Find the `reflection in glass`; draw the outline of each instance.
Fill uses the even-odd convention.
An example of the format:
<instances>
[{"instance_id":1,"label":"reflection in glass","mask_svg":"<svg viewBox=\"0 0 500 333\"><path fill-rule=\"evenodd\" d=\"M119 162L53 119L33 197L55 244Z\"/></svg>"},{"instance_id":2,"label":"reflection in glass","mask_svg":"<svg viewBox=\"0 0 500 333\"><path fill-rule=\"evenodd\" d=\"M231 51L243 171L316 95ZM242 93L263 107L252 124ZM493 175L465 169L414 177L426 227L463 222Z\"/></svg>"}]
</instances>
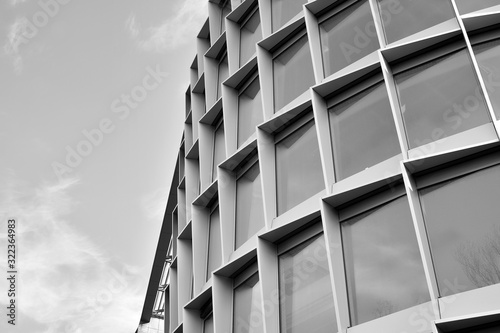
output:
<instances>
[{"instance_id":1,"label":"reflection in glass","mask_svg":"<svg viewBox=\"0 0 500 333\"><path fill-rule=\"evenodd\" d=\"M239 104L238 111L238 133L237 142L239 147L254 133L257 125L263 122L263 116L261 98L260 85L258 77L239 95L238 104Z\"/></svg>"},{"instance_id":2,"label":"reflection in glass","mask_svg":"<svg viewBox=\"0 0 500 333\"><path fill-rule=\"evenodd\" d=\"M309 87L313 85L315 81L313 73L312 61L306 34L298 40L282 53L275 58L273 62L274 107L274 112L278 111L306 91Z\"/></svg>"},{"instance_id":3,"label":"reflection in glass","mask_svg":"<svg viewBox=\"0 0 500 333\"><path fill-rule=\"evenodd\" d=\"M480 10L491 7L500 5L500 4L499 0L456 0L456 3L460 14L464 14Z\"/></svg>"},{"instance_id":4,"label":"reflection in glass","mask_svg":"<svg viewBox=\"0 0 500 333\"><path fill-rule=\"evenodd\" d=\"M324 72L325 77L330 75L371 53L379 48L379 43L369 3L368 1L359 1L325 21L319 25L321 38L321 46L323 58Z\"/></svg>"},{"instance_id":5,"label":"reflection in glass","mask_svg":"<svg viewBox=\"0 0 500 333\"><path fill-rule=\"evenodd\" d=\"M264 225L264 215L262 193L259 165L260 164L256 163L237 180L236 191L236 214L235 237L235 249L239 247L244 243L252 236L256 234Z\"/></svg>"},{"instance_id":6,"label":"reflection in glass","mask_svg":"<svg viewBox=\"0 0 500 333\"><path fill-rule=\"evenodd\" d=\"M500 52L500 39L498 39L493 41L484 43L474 46L474 52L476 56L482 77L484 82L497 119L500 119L500 58L498 55Z\"/></svg>"},{"instance_id":7,"label":"reflection in glass","mask_svg":"<svg viewBox=\"0 0 500 333\"><path fill-rule=\"evenodd\" d=\"M449 20L455 17L453 8L450 0L420 0L416 1L410 0L378 0L382 21L387 43L391 43L412 35L419 32Z\"/></svg>"},{"instance_id":8,"label":"reflection in glass","mask_svg":"<svg viewBox=\"0 0 500 333\"><path fill-rule=\"evenodd\" d=\"M380 83L368 89L330 109L330 123L334 157L336 179L341 180L385 160L397 155L401 152L390 104L384 84Z\"/></svg>"},{"instance_id":9,"label":"reflection in glass","mask_svg":"<svg viewBox=\"0 0 500 333\"><path fill-rule=\"evenodd\" d=\"M302 5L307 3L307 0L271 0L271 4L272 6L271 10L272 14L272 28L273 32L278 30L294 17L302 11Z\"/></svg>"},{"instance_id":10,"label":"reflection in glass","mask_svg":"<svg viewBox=\"0 0 500 333\"><path fill-rule=\"evenodd\" d=\"M498 222L500 211L498 200L500 196L500 166L499 165L471 174L426 188L420 191L425 222L431 247L433 261L438 280L438 285L441 296L446 296L494 284L500 283L500 226Z\"/></svg>"},{"instance_id":11,"label":"reflection in glass","mask_svg":"<svg viewBox=\"0 0 500 333\"><path fill-rule=\"evenodd\" d=\"M425 302L430 300L429 293L407 198L403 196L383 206L374 209L350 219L341 224L349 298L349 304L352 321L357 325Z\"/></svg>"},{"instance_id":12,"label":"reflection in glass","mask_svg":"<svg viewBox=\"0 0 500 333\"><path fill-rule=\"evenodd\" d=\"M211 314L204 320L203 325L203 333L214 333L214 330L213 315Z\"/></svg>"},{"instance_id":13,"label":"reflection in glass","mask_svg":"<svg viewBox=\"0 0 500 333\"><path fill-rule=\"evenodd\" d=\"M263 323L263 316L260 308L261 298L259 287L259 278L257 272L234 290L234 300L233 329L233 333L260 333L264 332Z\"/></svg>"},{"instance_id":14,"label":"reflection in glass","mask_svg":"<svg viewBox=\"0 0 500 333\"><path fill-rule=\"evenodd\" d=\"M224 54L224 55L221 60L218 67L218 76L216 90L217 88L217 100L221 97L222 87L222 82L223 82L228 78L229 74L228 63L227 54Z\"/></svg>"},{"instance_id":15,"label":"reflection in glass","mask_svg":"<svg viewBox=\"0 0 500 333\"><path fill-rule=\"evenodd\" d=\"M217 128L214 134L214 146L212 166L212 181L216 181L214 180L217 179L217 166L224 160L225 156L225 152L224 131L224 127L222 122Z\"/></svg>"},{"instance_id":16,"label":"reflection in glass","mask_svg":"<svg viewBox=\"0 0 500 333\"><path fill-rule=\"evenodd\" d=\"M211 277L211 273L217 268L221 265L222 261L221 236L220 221L219 209L217 207L210 216L209 226L208 241L208 254L207 275L206 280L208 281Z\"/></svg>"},{"instance_id":17,"label":"reflection in glass","mask_svg":"<svg viewBox=\"0 0 500 333\"><path fill-rule=\"evenodd\" d=\"M260 21L259 10L257 9L251 16L246 23L243 24L240 31L240 67L253 57L256 53L256 43L262 39L262 32L260 26L261 25Z\"/></svg>"},{"instance_id":18,"label":"reflection in glass","mask_svg":"<svg viewBox=\"0 0 500 333\"><path fill-rule=\"evenodd\" d=\"M483 96L466 50L461 50L401 73L395 76L399 99L410 148L414 148L473 128L489 122L490 120Z\"/></svg>"},{"instance_id":19,"label":"reflection in glass","mask_svg":"<svg viewBox=\"0 0 500 333\"><path fill-rule=\"evenodd\" d=\"M324 236L321 234L297 246L279 257L279 281L280 303L280 333L323 333L336 332L337 325L327 258L326 253Z\"/></svg>"},{"instance_id":20,"label":"reflection in glass","mask_svg":"<svg viewBox=\"0 0 500 333\"><path fill-rule=\"evenodd\" d=\"M322 191L325 187L320 157L319 147L313 119L280 142L276 144L276 159L278 215L283 213L312 196Z\"/></svg>"}]
</instances>

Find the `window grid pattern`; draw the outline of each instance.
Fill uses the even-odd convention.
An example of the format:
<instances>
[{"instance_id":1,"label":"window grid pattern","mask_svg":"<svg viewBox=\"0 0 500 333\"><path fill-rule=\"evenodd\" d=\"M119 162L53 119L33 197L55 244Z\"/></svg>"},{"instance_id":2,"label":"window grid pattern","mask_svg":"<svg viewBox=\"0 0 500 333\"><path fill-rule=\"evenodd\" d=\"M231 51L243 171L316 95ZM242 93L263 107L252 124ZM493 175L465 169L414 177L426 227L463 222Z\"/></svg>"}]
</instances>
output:
<instances>
[{"instance_id":1,"label":"window grid pattern","mask_svg":"<svg viewBox=\"0 0 500 333\"><path fill-rule=\"evenodd\" d=\"M441 0L437 1L423 0L417 3L410 0L375 0L376 6L367 5L368 1L345 1L351 5L345 9L335 8L324 11L311 12L312 16L305 15L305 20L317 27L310 32L311 25L307 25L305 37L308 41L307 48L311 53L316 72L322 75L315 77L315 82L308 84L309 88L315 85L320 88L318 96L309 98L314 108L314 135L317 140L320 135L321 167L321 179L331 180L326 189L325 199L336 195L336 182L344 182L345 186L351 190L360 190L355 178L363 176L364 181L377 180L376 176L369 173L374 164L363 165L364 170L356 170L345 175L335 177L335 169L341 167L333 159L336 153L333 146L335 127L331 125L332 120L328 114L335 112L335 106L346 106L337 116L353 107L348 100L357 94L347 95L353 83L359 84L367 76L355 73L368 73L367 57L371 56L375 51L382 50L379 54L381 63L377 65L370 65L375 69L387 66L391 69L377 85L377 89L387 90L390 103L384 102L384 106L389 107L397 133L391 130L393 148L387 156L392 158L395 153L399 153L405 165L411 165L411 152L420 149L420 154L417 158L424 160L431 155L444 155L443 161L447 159L445 150L440 150L436 148L438 142L452 143L451 150L459 150L464 149L471 144L484 144L475 142L469 132L480 131L487 125L499 137L499 125L497 120L500 116L500 111L497 91L500 80L500 72L498 40L500 32L496 31L496 37L477 43L471 38L472 49L464 42L472 36L471 31L467 30L472 19L468 18L468 24L462 26L463 16L477 10L487 10L496 5L496 1L477 1L473 6L471 2L456 0ZM241 256L241 251L237 252L234 245L235 229L229 238L225 233L225 226L234 222L236 206L235 199L232 204L227 198L236 198L236 185L232 186L226 177L219 176L219 183L216 187L221 213L216 219L220 225L206 228L202 233L208 243L209 238L212 244L206 243L200 245L193 241L192 251L195 275L202 276L201 280L195 276L194 286L188 299L200 297L200 292L208 287L213 288L212 292L216 292L216 287L213 280L207 281L211 275L209 266L213 268L220 267L224 268L228 263L232 255L237 257ZM448 297L466 291L462 290L445 289L449 280L443 280L445 275L439 266L441 261L452 258L445 255L437 260L434 255L441 250L436 249L434 236L424 232L432 232L432 227L422 233L418 233L417 226L424 227L429 223L437 224L434 220L439 220L439 207L434 207L426 201L434 192L420 188L413 195L408 191L402 198L407 200L412 210L421 213L422 217L417 214L411 216L414 229L410 228L413 233L407 237L416 237L419 242L419 256L429 255L431 262L423 263L421 269L425 271L430 278L426 278L424 288L418 290L419 294L410 296L419 298L412 304L421 303L441 297ZM293 107L288 106L281 108L299 96L287 96L286 102L276 101L271 98L268 104L269 91L264 90L277 84L272 70L274 49L264 49L257 56L259 84L263 92L256 95L262 104L264 111L264 118L261 125L257 125L257 131L264 135L257 135L257 147L266 149L266 143L261 142L265 135L274 136L277 132L278 126L269 134L259 127L268 129L274 127L268 124L282 116L285 120L280 125L285 127L289 126L289 120L296 116ZM274 146L272 155L259 153L259 163L262 180L261 184L262 200L267 200L265 206L274 205L271 209L265 208L262 224L265 228L265 233L275 230L274 223L276 219L283 223L291 224L303 216L291 210L302 203L295 203L290 207L280 209L288 215L285 223L280 220L276 184L269 185L266 181L270 173L275 176L280 172L276 165L283 161L279 160ZM262 0L257 2L260 6L257 12L261 20L262 38L277 47L281 47L287 42L281 41L273 41L280 32L285 37L284 31L297 22L289 21L293 17L303 20L297 13L283 13L284 21L278 23L277 19L272 19L278 12L272 13L273 9L285 1ZM396 311L390 309L388 304L380 304L381 308L379 315L366 314L366 319L357 319L349 311L349 303L355 295L351 294L349 288L349 281L346 281L343 292L338 293L342 285L331 283L334 296L340 298L335 301L345 310L348 316L342 316L342 311L335 313L336 324L341 331L362 322L369 323ZM238 155L232 156L235 151L242 152L255 142L245 142L244 138L239 140L237 136L233 137L225 137L221 136L229 150L224 158L217 162L212 151L206 154L200 150L200 159L210 159L205 165L211 170L199 170L200 174L207 173L210 180L216 180L215 166L222 162L221 168L225 168L231 165L231 159L237 159ZM234 34L227 33L228 67L233 69L228 75L229 79L238 74L234 69L238 71L248 58L240 59L241 35L238 27ZM335 31L335 36L330 39L335 42L344 43L343 56L349 55L347 61L340 65L328 58L333 51L327 48L326 42L329 37L328 32L340 27L346 26L353 27L354 32L344 35ZM457 73L463 71L460 77L468 86L465 93L457 97L450 85L457 84L458 78L452 76L440 80L436 73ZM441 52L436 51L440 46L430 40L436 34L442 34L442 40L451 44L456 38L465 45L459 50L453 49ZM424 94L420 100L412 91L416 86L422 89L431 89L435 87L425 87L425 83L434 81L437 88L443 88L437 97L430 98ZM215 317L222 313L214 310L215 318L205 322L200 318L196 327L200 327L201 331L216 332L217 327L213 327L213 319L217 326L222 322ZM185 328L190 327L188 321L193 319L182 318L178 313L183 311L184 304L179 304L175 311L171 308L172 300L165 300L166 307L170 303L170 314L175 313L179 324L184 322ZM413 174L413 170L408 167L401 172L407 177L401 177L408 188L413 188L418 180ZM210 220L210 214L199 216L193 214L193 220L191 224L193 231L192 236L195 241L196 234L200 232L202 223L197 223L196 219ZM413 58L410 56L419 50L418 41L429 39L427 45L432 46L425 53L436 55L427 57L423 54ZM224 110L223 120L226 127L225 136L230 136L239 130L228 131L229 126L239 126L237 120L232 123L226 122L226 114L235 110ZM338 271L338 266L325 266L327 270L326 274L345 277L346 271ZM439 27L456 24L456 32L447 37L445 32ZM434 107L431 101L438 101L442 103L441 112L434 113L427 111ZM341 85L337 74L341 71L353 76ZM435 180L431 185L437 197L439 193L441 184L447 181ZM323 216L323 227L336 224L340 229L341 223L337 221L330 221ZM500 180L497 173L493 173L488 180L500 187ZM411 117L419 117L419 108L426 104L425 116L415 121ZM500 280L493 278L487 283L477 284L482 287L498 284ZM210 251L217 253L217 261L209 259L209 247L218 247ZM233 12L246 1L231 1ZM423 133L418 131L418 127L428 129L427 134L422 137L411 133ZM336 212L337 207L333 206L325 201L319 207L328 207ZM262 254L258 250L257 261L271 260ZM185 202L182 209L193 210L193 203ZM218 78L217 82L206 84L215 84L219 86L226 74L222 73ZM220 93L217 87L217 97L222 97L223 102L231 96ZM430 18L421 18L422 12L431 12L435 10ZM281 110L280 114L274 116L275 108L275 102L279 104ZM256 244L246 245L245 251L256 250ZM214 136L206 137L200 134L199 140L215 140ZM230 152L230 142L238 142L234 152ZM362 12L363 19L356 23L356 12ZM315 98L327 105L324 109L317 106L322 104L313 102ZM199 197L210 196L205 192L213 189L202 189ZM400 40L407 44L407 49L397 47ZM197 267L200 256L205 256L203 260L203 267ZM470 286L466 289L473 292L478 291L478 286ZM351 137L346 132L347 141L356 140L356 134ZM404 65L400 62L403 58L413 60ZM173 287L177 282L177 275L171 277ZM225 246L220 247L226 238L232 240ZM301 7L307 1L294 1L294 6L299 3ZM182 271L183 263L178 263L176 270ZM438 295L433 294L433 287L440 291ZM335 254L332 248L328 253L333 258ZM395 145L395 134L399 140L399 145ZM235 88L235 98L238 99L238 88ZM232 48L238 49L237 53L228 51ZM203 251L197 251L197 246L204 247ZM264 317L262 325L266 325L266 320L271 320ZM269 193L274 194L274 199L270 200ZM193 113L197 112L196 106L192 106ZM271 297L268 295L257 295L256 297ZM464 178L473 181L469 176L465 174ZM214 308L222 305L214 302ZM380 163L377 159L373 157L374 163ZM171 327L169 332L173 332L176 327ZM431 78L425 76L432 71ZM348 178L352 185L343 180ZM329 104L330 99L335 100L333 104ZM448 126L453 129L449 131L444 126ZM484 202L481 209L487 209ZM385 117L390 113L385 109ZM396 310L406 310L404 305L403 307ZM402 27L404 22L408 23L406 27ZM463 156L468 156L468 152L464 152ZM334 176L328 178L331 171ZM210 207L209 203L205 203L205 207ZM352 260L347 256L343 260ZM226 215L225 211L234 212ZM495 261L494 257L486 259ZM233 29L230 25L225 29ZM188 151L192 143L187 145ZM317 209L321 214L325 211ZM178 235L173 236L175 242ZM229 322L234 324L232 317ZM252 332L250 325L247 330ZM457 14L454 8L456 2ZM422 62L422 57L428 60ZM218 244L213 244L215 238ZM231 15L231 11L224 14ZM272 66L265 66L266 62ZM308 74L312 75L312 68ZM413 125L417 129L410 129ZM277 254L274 259L279 260ZM220 264L219 257L223 257ZM348 66L350 71L345 72ZM360 108L361 115L364 109ZM366 331L370 332L369 325ZM264 70L272 68L269 72ZM211 146L216 146L214 141ZM432 219L430 214L435 214ZM197 57L203 57L202 53ZM176 220L172 223L180 223ZM232 299L226 300L231 303ZM389 184L391 179L387 178ZM375 19L371 20L370 15ZM488 197L488 200L495 200ZM408 147L405 152L404 147ZM322 27L324 31L322 36ZM326 4L323 9L327 8Z\"/></svg>"}]
</instances>

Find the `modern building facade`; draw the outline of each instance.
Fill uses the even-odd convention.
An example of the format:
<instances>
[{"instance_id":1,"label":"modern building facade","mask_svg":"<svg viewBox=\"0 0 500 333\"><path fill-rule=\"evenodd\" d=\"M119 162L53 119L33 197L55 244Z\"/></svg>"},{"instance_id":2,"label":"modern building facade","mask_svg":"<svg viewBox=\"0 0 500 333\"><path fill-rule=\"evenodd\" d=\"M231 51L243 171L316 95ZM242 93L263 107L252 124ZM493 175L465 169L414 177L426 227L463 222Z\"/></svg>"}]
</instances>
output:
<instances>
[{"instance_id":1,"label":"modern building facade","mask_svg":"<svg viewBox=\"0 0 500 333\"><path fill-rule=\"evenodd\" d=\"M208 18L197 36L197 52L190 68L191 80L185 94L185 126L142 320L148 321L157 292L162 290L157 309L164 312L165 333L211 333L244 332L441 333L500 332L500 0L312 0L208 1Z\"/></svg>"}]
</instances>

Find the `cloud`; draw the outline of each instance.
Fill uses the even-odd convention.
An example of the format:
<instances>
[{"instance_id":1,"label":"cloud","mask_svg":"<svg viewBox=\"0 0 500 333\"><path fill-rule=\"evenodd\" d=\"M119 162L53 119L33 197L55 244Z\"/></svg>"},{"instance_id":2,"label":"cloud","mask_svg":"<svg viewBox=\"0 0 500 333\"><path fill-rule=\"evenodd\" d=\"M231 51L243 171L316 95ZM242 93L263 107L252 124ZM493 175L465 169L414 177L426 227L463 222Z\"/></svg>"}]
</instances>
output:
<instances>
[{"instance_id":1,"label":"cloud","mask_svg":"<svg viewBox=\"0 0 500 333\"><path fill-rule=\"evenodd\" d=\"M153 222L157 223L163 221L163 219L168 198L169 190L163 187L143 197L142 202L142 208L146 217Z\"/></svg>"},{"instance_id":2,"label":"cloud","mask_svg":"<svg viewBox=\"0 0 500 333\"><path fill-rule=\"evenodd\" d=\"M24 328L23 331L50 333L118 332L135 331L144 299L144 287L147 282L138 269L114 261L86 236L69 223L68 219L78 202L68 193L80 183L79 179L67 179L54 184L44 184L35 188L16 179L15 173L11 171L0 176L1 183L4 184L0 190L0 217L4 221L8 218L16 218L17 222L18 268L19 272L19 318L28 317L37 324L36 329ZM0 243L6 248L6 231L3 227L0 231ZM6 282L4 278L0 282L1 290L8 290ZM0 268L4 273L7 269L5 261L1 261ZM6 298L2 296L0 303L4 306Z\"/></svg>"},{"instance_id":3,"label":"cloud","mask_svg":"<svg viewBox=\"0 0 500 333\"><path fill-rule=\"evenodd\" d=\"M126 27L130 33L131 37L135 39L136 38L138 37L140 32L140 28L137 22L136 23L136 18L135 14L130 14L130 15L125 24Z\"/></svg>"},{"instance_id":4,"label":"cloud","mask_svg":"<svg viewBox=\"0 0 500 333\"><path fill-rule=\"evenodd\" d=\"M138 30L132 28L137 28L138 26L135 21L135 17L127 19L127 25L132 36L136 39L139 47L145 51L154 52L164 52L172 50L186 43L190 42L190 37L198 32L207 17L207 0L185 0L174 15L165 21L160 26L150 28L145 32L146 38L142 39L138 39Z\"/></svg>"},{"instance_id":5,"label":"cloud","mask_svg":"<svg viewBox=\"0 0 500 333\"><path fill-rule=\"evenodd\" d=\"M26 17L17 17L13 24L10 27L7 36L7 41L4 46L4 50L5 54L13 58L13 63L15 71L18 75L22 72L24 67L23 63L23 59L20 53L20 45L26 43L27 39L24 37L28 29L29 22Z\"/></svg>"}]
</instances>

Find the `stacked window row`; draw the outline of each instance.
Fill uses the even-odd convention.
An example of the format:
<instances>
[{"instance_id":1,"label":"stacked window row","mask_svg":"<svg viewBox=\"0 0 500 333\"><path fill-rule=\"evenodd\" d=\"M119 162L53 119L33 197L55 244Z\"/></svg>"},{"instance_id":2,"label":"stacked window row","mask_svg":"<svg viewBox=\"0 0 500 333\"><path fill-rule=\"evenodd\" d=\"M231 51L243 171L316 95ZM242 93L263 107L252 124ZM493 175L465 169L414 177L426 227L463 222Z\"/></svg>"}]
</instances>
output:
<instances>
[{"instance_id":1,"label":"stacked window row","mask_svg":"<svg viewBox=\"0 0 500 333\"><path fill-rule=\"evenodd\" d=\"M191 67L191 84L186 94L186 130L179 157L178 206L173 213L174 261L171 269L170 332L321 332L344 332L403 331L386 318L402 324L407 332L448 332L439 319L457 316L456 303L469 314L486 312L500 307L494 300L486 309L454 298L472 291L475 298L500 294L497 209L494 204L500 191L499 126L500 32L494 23L500 18L498 1L413 1L409 0L318 1L209 1L209 18L198 36L198 52ZM494 332L493 320L485 319L472 332Z\"/></svg>"}]
</instances>

